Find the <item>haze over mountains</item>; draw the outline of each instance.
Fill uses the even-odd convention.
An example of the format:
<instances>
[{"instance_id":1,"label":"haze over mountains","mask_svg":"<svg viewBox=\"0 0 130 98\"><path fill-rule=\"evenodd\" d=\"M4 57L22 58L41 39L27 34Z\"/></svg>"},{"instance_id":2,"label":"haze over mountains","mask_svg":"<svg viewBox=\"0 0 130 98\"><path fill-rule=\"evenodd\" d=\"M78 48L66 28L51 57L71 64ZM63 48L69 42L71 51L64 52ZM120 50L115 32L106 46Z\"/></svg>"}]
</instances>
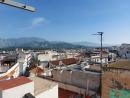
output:
<instances>
[{"instance_id":1,"label":"haze over mountains","mask_svg":"<svg viewBox=\"0 0 130 98\"><path fill-rule=\"evenodd\" d=\"M22 37L24 38L12 38L4 39L0 39L0 48L74 48L89 47L96 47L100 45L100 44L93 43L87 42L81 42L71 43L56 41L48 41L42 38L36 38L32 37L26 38Z\"/></svg>"},{"instance_id":2,"label":"haze over mountains","mask_svg":"<svg viewBox=\"0 0 130 98\"><path fill-rule=\"evenodd\" d=\"M101 45L97 43L88 42L82 41L84 42L75 42L72 44L76 45L79 45L91 47L99 47Z\"/></svg>"}]
</instances>

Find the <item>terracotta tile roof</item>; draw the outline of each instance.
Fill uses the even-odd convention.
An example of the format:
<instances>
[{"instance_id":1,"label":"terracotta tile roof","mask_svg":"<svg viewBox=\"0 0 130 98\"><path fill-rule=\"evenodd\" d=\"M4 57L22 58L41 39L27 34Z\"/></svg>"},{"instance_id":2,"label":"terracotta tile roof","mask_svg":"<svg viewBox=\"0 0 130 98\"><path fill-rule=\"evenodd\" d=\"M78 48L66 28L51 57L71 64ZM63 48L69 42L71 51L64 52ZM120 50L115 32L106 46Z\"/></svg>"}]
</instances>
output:
<instances>
[{"instance_id":1,"label":"terracotta tile roof","mask_svg":"<svg viewBox=\"0 0 130 98\"><path fill-rule=\"evenodd\" d=\"M59 88L58 92L59 90L59 98L77 98L75 97L79 94L68 90L67 90L60 88Z\"/></svg>"},{"instance_id":2,"label":"terracotta tile roof","mask_svg":"<svg viewBox=\"0 0 130 98\"><path fill-rule=\"evenodd\" d=\"M20 77L8 80L0 81L0 90L4 90L8 89L22 85L33 81L29 79L26 77L22 76Z\"/></svg>"},{"instance_id":3,"label":"terracotta tile roof","mask_svg":"<svg viewBox=\"0 0 130 98\"><path fill-rule=\"evenodd\" d=\"M59 60L55 60L57 61L50 61L49 63L53 64L54 65L59 65Z\"/></svg>"},{"instance_id":4,"label":"terracotta tile roof","mask_svg":"<svg viewBox=\"0 0 130 98\"><path fill-rule=\"evenodd\" d=\"M59 63L61 60L63 64L67 65L76 64L77 62L78 61L74 58L67 58L69 59L58 60L54 61L50 61L51 64L55 65L59 65Z\"/></svg>"},{"instance_id":5,"label":"terracotta tile roof","mask_svg":"<svg viewBox=\"0 0 130 98\"><path fill-rule=\"evenodd\" d=\"M36 74L40 74L44 72L44 70L39 67L34 67L36 68L33 68L29 71L32 73Z\"/></svg>"},{"instance_id":6,"label":"terracotta tile roof","mask_svg":"<svg viewBox=\"0 0 130 98\"><path fill-rule=\"evenodd\" d=\"M7 75L5 76L0 77L0 81L8 79L9 77Z\"/></svg>"}]
</instances>

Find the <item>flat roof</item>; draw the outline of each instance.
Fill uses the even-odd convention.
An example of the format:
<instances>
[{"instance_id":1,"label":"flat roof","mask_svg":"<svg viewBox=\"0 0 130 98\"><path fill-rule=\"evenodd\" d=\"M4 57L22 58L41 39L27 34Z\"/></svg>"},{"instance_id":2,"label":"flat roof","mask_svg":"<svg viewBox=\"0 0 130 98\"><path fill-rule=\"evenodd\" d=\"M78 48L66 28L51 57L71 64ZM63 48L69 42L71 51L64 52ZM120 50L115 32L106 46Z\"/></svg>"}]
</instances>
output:
<instances>
[{"instance_id":1,"label":"flat roof","mask_svg":"<svg viewBox=\"0 0 130 98\"><path fill-rule=\"evenodd\" d=\"M108 67L121 68L126 69L130 69L130 60L128 59L121 59L117 61L112 63L108 64Z\"/></svg>"},{"instance_id":2,"label":"flat roof","mask_svg":"<svg viewBox=\"0 0 130 98\"><path fill-rule=\"evenodd\" d=\"M0 81L0 90L4 90L8 89L22 85L33 81L27 78L28 77L20 76L20 77L11 79L10 80L6 80Z\"/></svg>"},{"instance_id":3,"label":"flat roof","mask_svg":"<svg viewBox=\"0 0 130 98\"><path fill-rule=\"evenodd\" d=\"M37 95L53 87L57 85L57 83L50 80L45 79L38 77L29 77L29 79L31 79L34 83L34 95Z\"/></svg>"}]
</instances>

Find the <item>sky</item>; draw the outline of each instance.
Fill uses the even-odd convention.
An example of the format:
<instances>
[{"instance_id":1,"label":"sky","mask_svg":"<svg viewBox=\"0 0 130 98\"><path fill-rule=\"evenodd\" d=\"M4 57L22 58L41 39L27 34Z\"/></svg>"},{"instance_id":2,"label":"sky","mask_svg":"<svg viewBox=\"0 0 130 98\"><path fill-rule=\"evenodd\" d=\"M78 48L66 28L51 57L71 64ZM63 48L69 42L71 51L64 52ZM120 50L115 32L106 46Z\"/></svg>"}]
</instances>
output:
<instances>
[{"instance_id":1,"label":"sky","mask_svg":"<svg viewBox=\"0 0 130 98\"><path fill-rule=\"evenodd\" d=\"M32 6L36 8L36 12L30 12L12 7L6 5L0 4L0 38L9 38L30 37L38 37L43 38L47 40L54 41L78 42L84 41L96 43L100 41L100 37L92 35L98 32L104 32L103 38L103 42L109 44L113 44L130 43L130 0L15 0L15 1L24 3Z\"/></svg>"}]
</instances>

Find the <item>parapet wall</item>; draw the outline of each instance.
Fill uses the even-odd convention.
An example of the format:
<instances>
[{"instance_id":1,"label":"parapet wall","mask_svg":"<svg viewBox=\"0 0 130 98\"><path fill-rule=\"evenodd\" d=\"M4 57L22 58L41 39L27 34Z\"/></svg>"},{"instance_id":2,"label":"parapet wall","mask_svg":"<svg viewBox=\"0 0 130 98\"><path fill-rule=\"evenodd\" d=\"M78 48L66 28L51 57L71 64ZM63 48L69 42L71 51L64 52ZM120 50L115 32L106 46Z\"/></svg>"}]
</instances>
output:
<instances>
[{"instance_id":1,"label":"parapet wall","mask_svg":"<svg viewBox=\"0 0 130 98\"><path fill-rule=\"evenodd\" d=\"M100 73L90 72L91 73L87 72L73 71L59 70L53 70L52 72L53 78L54 80L67 84L69 84L79 87L86 89L94 90L94 91L98 90L100 83Z\"/></svg>"}]
</instances>

